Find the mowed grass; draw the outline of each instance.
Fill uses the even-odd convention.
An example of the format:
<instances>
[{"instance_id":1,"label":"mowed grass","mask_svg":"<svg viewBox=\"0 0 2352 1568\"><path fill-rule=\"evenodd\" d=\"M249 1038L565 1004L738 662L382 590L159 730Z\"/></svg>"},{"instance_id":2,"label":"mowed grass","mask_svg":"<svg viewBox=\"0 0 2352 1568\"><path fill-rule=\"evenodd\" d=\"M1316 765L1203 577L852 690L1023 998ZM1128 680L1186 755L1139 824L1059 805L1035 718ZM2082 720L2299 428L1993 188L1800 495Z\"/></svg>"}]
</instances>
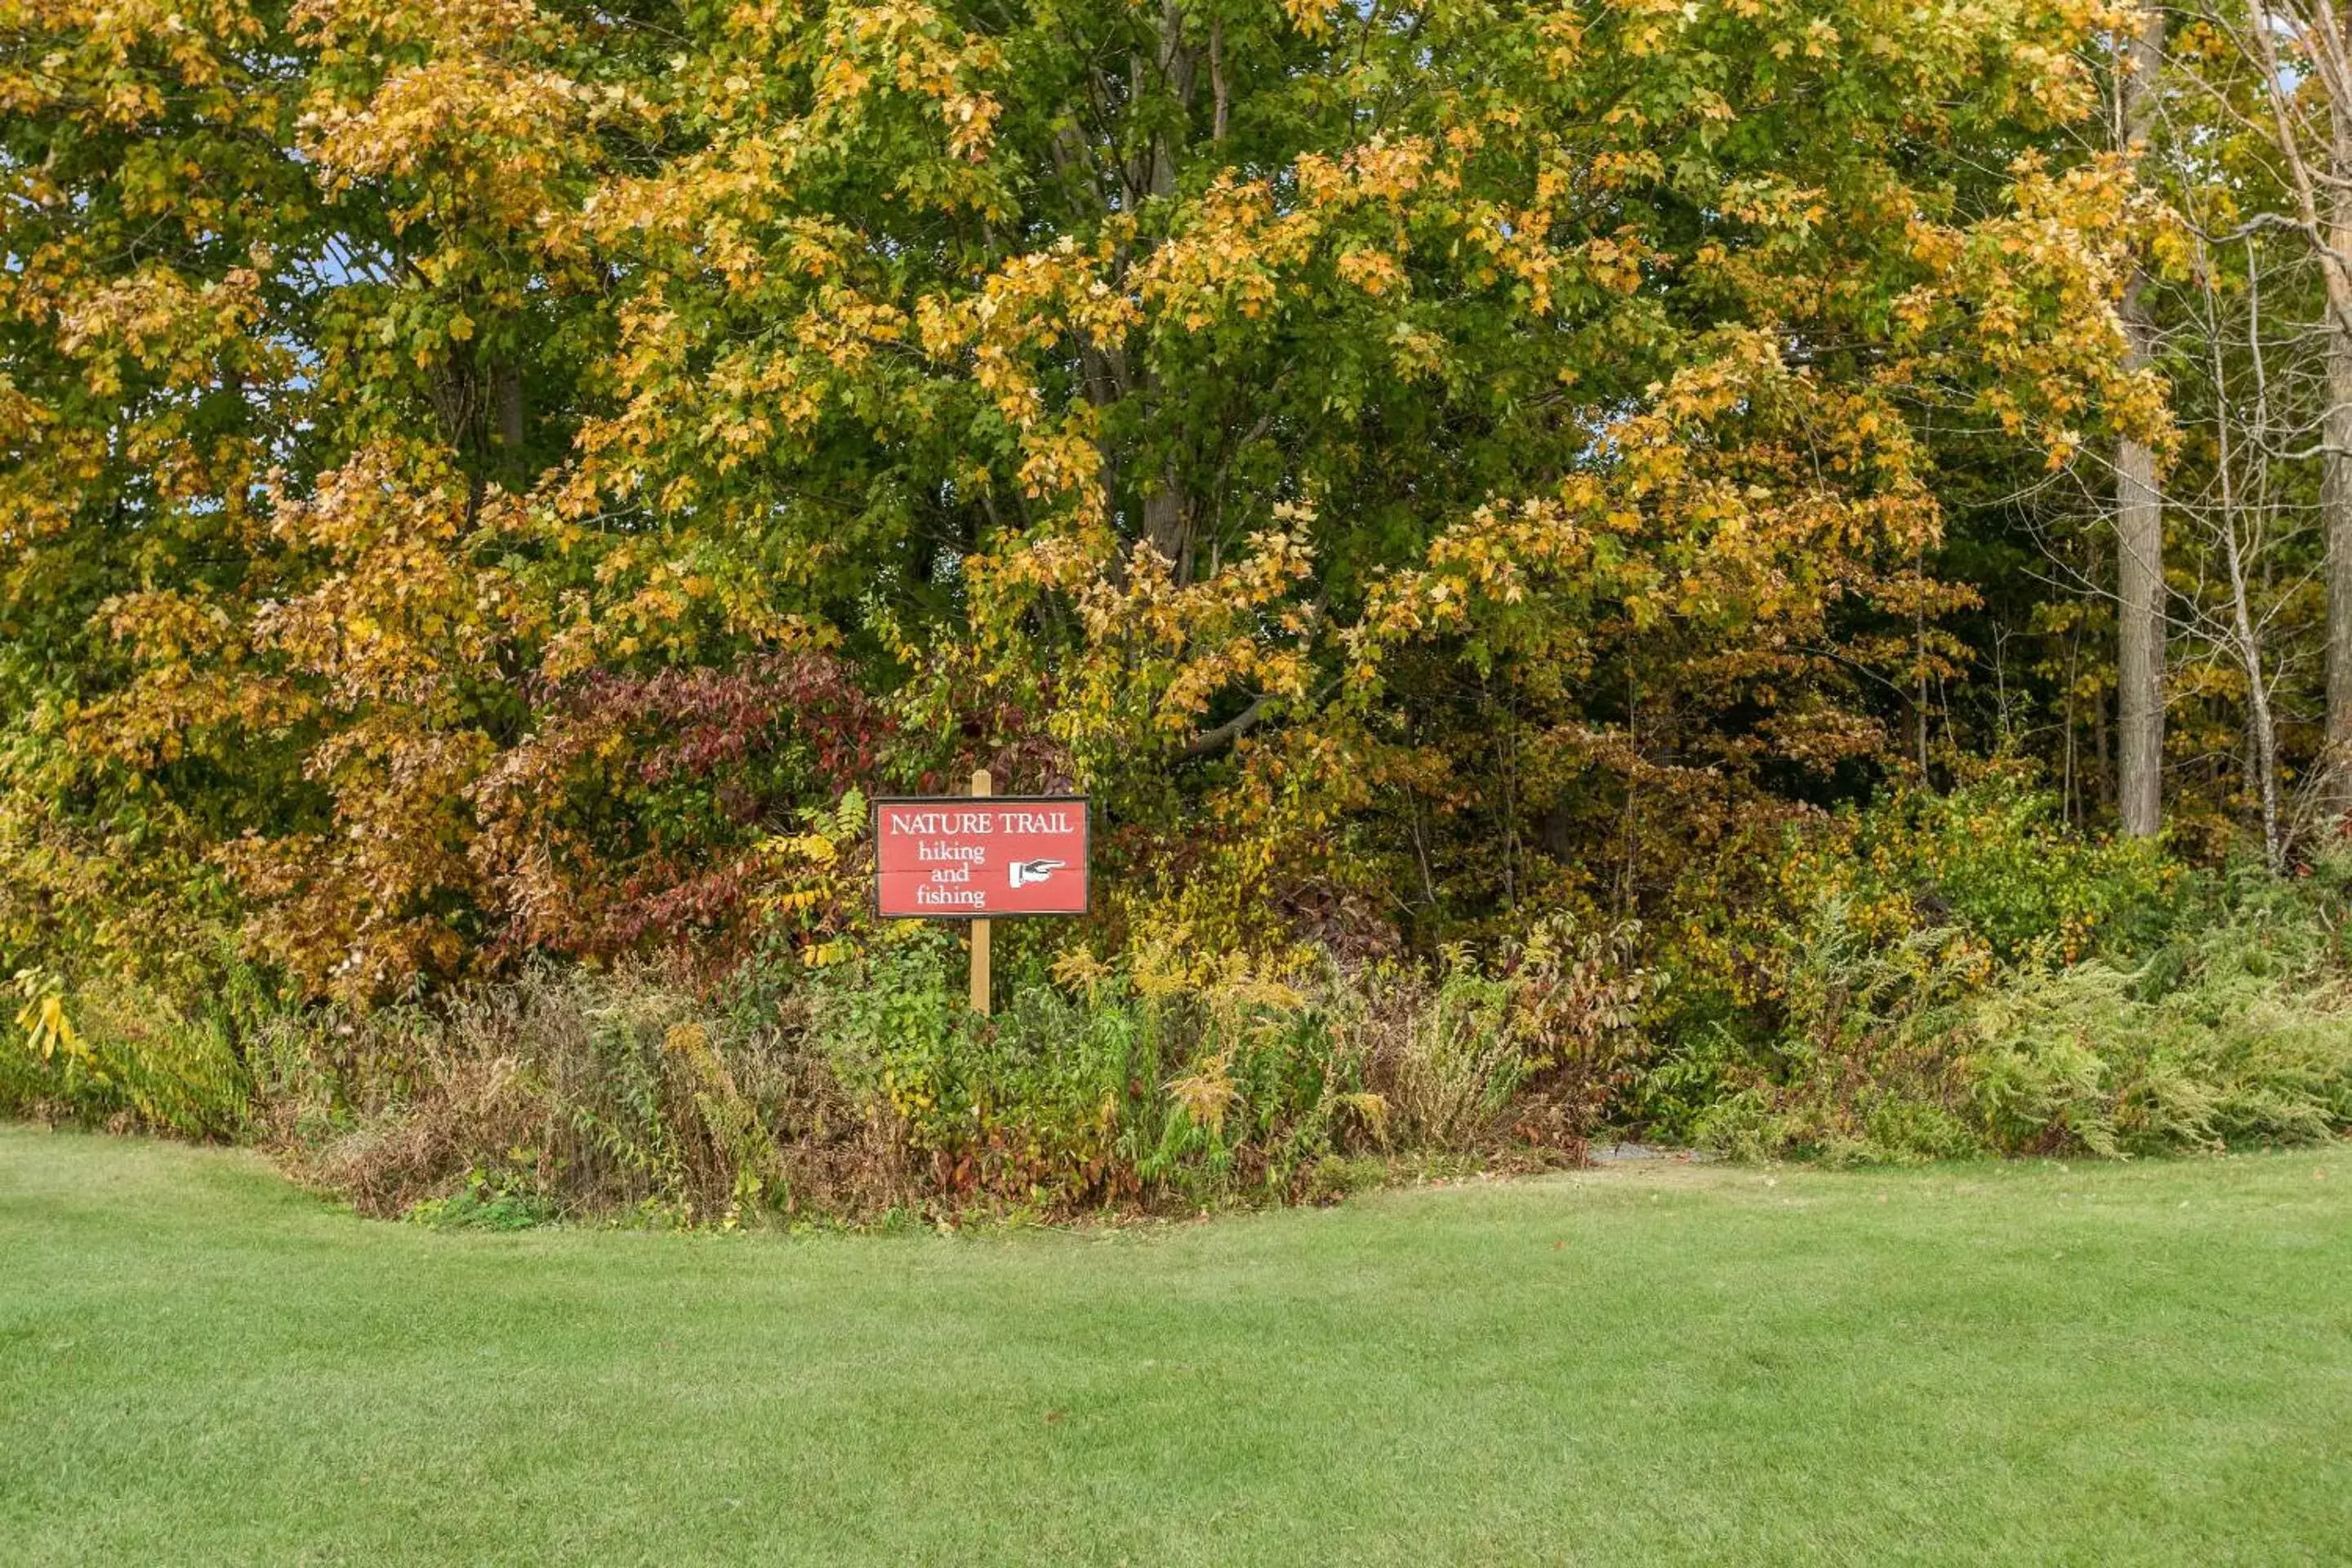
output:
<instances>
[{"instance_id":1,"label":"mowed grass","mask_svg":"<svg viewBox=\"0 0 2352 1568\"><path fill-rule=\"evenodd\" d=\"M679 1236L575 1230L459 1235L355 1219L295 1192L249 1155L0 1127L0 1559L23 1563L1566 1563L2338 1562L2352 1559L2352 1163L2342 1152L2092 1167L2043 1163L1860 1173L1673 1167L1376 1195L1339 1207L1115 1231L950 1237Z\"/></svg>"}]
</instances>

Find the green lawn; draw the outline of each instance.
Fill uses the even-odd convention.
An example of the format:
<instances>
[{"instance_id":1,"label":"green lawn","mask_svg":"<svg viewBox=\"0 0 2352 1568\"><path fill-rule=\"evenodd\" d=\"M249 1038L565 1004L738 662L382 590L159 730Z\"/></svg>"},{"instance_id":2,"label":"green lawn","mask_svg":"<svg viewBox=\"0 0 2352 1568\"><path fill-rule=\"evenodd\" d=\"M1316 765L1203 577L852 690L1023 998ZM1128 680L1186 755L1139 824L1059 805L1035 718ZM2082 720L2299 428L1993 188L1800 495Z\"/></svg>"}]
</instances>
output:
<instances>
[{"instance_id":1,"label":"green lawn","mask_svg":"<svg viewBox=\"0 0 2352 1568\"><path fill-rule=\"evenodd\" d=\"M2352 1556L2352 1161L2340 1152L2119 1166L1965 1166L1891 1174L1663 1168L1378 1195L1339 1207L1119 1232L906 1238L442 1232L358 1220L299 1194L248 1155L0 1127L0 1558L17 1563L1438 1563L2341 1562Z\"/></svg>"}]
</instances>

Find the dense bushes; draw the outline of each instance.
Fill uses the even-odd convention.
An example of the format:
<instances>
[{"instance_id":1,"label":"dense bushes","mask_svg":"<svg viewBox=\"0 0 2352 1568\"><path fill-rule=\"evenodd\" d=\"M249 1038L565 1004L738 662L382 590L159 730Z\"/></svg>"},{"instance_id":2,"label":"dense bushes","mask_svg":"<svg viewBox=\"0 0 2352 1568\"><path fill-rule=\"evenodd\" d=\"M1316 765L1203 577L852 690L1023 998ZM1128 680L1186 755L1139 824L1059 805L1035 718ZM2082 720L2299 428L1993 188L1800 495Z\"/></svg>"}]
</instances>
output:
<instances>
[{"instance_id":1,"label":"dense bushes","mask_svg":"<svg viewBox=\"0 0 2352 1568\"><path fill-rule=\"evenodd\" d=\"M192 1015L166 994L120 980L90 984L68 996L62 981L44 970L26 970L14 978L22 1005L16 1017L16 1037L0 1050L0 1111L69 1117L100 1124L155 1129L194 1138L234 1137L246 1131L251 1119L253 1078L240 1046L241 1026L269 1010L248 969L237 972L240 984L215 997L213 1006Z\"/></svg>"},{"instance_id":2,"label":"dense bushes","mask_svg":"<svg viewBox=\"0 0 2352 1568\"><path fill-rule=\"evenodd\" d=\"M1235 1193L1295 1196L1333 1178L1328 1163L1356 1156L1491 1153L1509 1144L1539 1156L1573 1157L1607 1104L1612 1080L1634 1058L1633 1026L1645 981L1622 942L1549 924L1486 969L1460 952L1436 970L1386 964L1350 967L1300 954L1289 965L1192 954L1173 940L1147 944L1116 965L1075 952L1055 967L1065 986L1024 988L1001 1017L982 1021L958 1005L945 943L929 934L824 976L816 1020L840 1079L868 1102L887 1105L929 1167L931 1187L1061 1208L1118 1201L1205 1203Z\"/></svg>"},{"instance_id":3,"label":"dense bushes","mask_svg":"<svg viewBox=\"0 0 2352 1568\"><path fill-rule=\"evenodd\" d=\"M279 1013L235 1042L170 1014L71 1053L16 1050L4 1088L15 1109L200 1136L243 1135L276 1147L301 1174L372 1213L424 1212L496 1224L547 1215L635 1213L677 1222L982 1212L1057 1215L1106 1208L1156 1210L1327 1195L1406 1162L1448 1157L1571 1161L1636 1055L1633 1026L1644 983L1622 941L1549 924L1487 966L1458 952L1441 969L1341 965L1301 952L1286 965L1216 959L1167 940L1111 963L1074 951L1058 966L1062 983L1025 984L990 1019L964 1007L952 940L931 929L898 930L845 963L812 972L789 960L746 965L716 988L646 966L603 973L541 966L508 982L356 1015L335 1009Z\"/></svg>"},{"instance_id":4,"label":"dense bushes","mask_svg":"<svg viewBox=\"0 0 2352 1568\"><path fill-rule=\"evenodd\" d=\"M2255 873L2151 882L2127 868L2123 886L2085 876L2078 887L2117 916L2109 925L2061 923L2003 949L1979 925L1916 911L1891 931L1861 919L1846 894L1826 894L1779 942L1777 969L1782 997L1775 1026L1742 1039L1718 1022L1685 1040L1653 1073L1660 1083L1705 1086L1683 1125L1691 1136L1739 1154L1895 1160L1982 1152L2152 1153L2326 1139L2352 1127L2352 973L2344 937L2352 859L2333 858L2293 883Z\"/></svg>"},{"instance_id":5,"label":"dense bushes","mask_svg":"<svg viewBox=\"0 0 2352 1568\"><path fill-rule=\"evenodd\" d=\"M960 940L938 927L877 924L859 894L864 810L854 799L766 847L769 940L724 973L646 961L603 971L539 963L514 976L363 1012L278 1003L253 970L227 963L200 1013L121 981L79 987L27 972L15 1044L0 1056L0 1109L259 1143L368 1212L509 1225L560 1215L637 1215L670 1223L1180 1210L1324 1196L1402 1169L1570 1162L1602 1130L1696 1142L1741 1156L1889 1161L1984 1153L2137 1154L2326 1139L2352 1127L2352 858L2325 861L2302 879L2192 875L2149 851L2083 842L2015 784L1997 781L1791 827L1770 869L1780 905L1737 911L1716 931L1652 933L1549 917L1484 953L1457 946L1432 963L1342 958L1318 946L1251 958L1161 929L1111 954L1015 942L1003 1006L991 1018L965 1007Z\"/></svg>"}]
</instances>

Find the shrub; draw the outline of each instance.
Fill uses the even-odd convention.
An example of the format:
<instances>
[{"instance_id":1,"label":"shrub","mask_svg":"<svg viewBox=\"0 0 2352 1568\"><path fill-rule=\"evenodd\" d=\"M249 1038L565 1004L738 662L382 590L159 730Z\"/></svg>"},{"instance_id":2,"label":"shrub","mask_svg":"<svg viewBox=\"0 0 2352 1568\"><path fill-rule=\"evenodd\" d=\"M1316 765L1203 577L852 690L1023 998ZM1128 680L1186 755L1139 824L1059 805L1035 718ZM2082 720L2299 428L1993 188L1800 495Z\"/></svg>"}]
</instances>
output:
<instances>
[{"instance_id":1,"label":"shrub","mask_svg":"<svg viewBox=\"0 0 2352 1568\"><path fill-rule=\"evenodd\" d=\"M2048 952L2071 962L2096 951L2129 952L2146 943L2176 918L2180 870L2152 840L2098 838L2077 832L2063 820L2056 796L2028 787L2011 774L1994 773L1946 795L1901 788L1848 819L1827 844L1791 864L1791 879L1815 898L1837 889L1896 923L1948 924L1966 932L2004 962Z\"/></svg>"},{"instance_id":2,"label":"shrub","mask_svg":"<svg viewBox=\"0 0 2352 1568\"><path fill-rule=\"evenodd\" d=\"M371 1213L395 1214L478 1183L557 1215L631 1214L663 1224L723 1223L756 1214L872 1213L911 1197L881 1135L809 1049L801 1013L748 1008L737 998L694 988L669 969L640 964L604 973L540 966L508 983L460 990L428 1006L413 1003L360 1016L318 1012L290 1024L276 1055L282 1103L305 1106L283 1125L284 1147L297 1171Z\"/></svg>"},{"instance_id":3,"label":"shrub","mask_svg":"<svg viewBox=\"0 0 2352 1568\"><path fill-rule=\"evenodd\" d=\"M1835 904L1852 942L1898 942L1912 931L1943 928L1958 931L2002 964L2049 954L2069 962L2098 952L2130 952L2147 948L2181 918L2186 886L2179 866L2151 842L2094 839L2068 827L2053 797L1995 773L1943 795L1901 786L1864 808L1793 816L1768 831L1729 838L1705 877L1676 890L1684 917L1664 932L1661 959L1676 982L1654 1021L1664 1034L1689 1042L1721 1030L1742 1041L1759 1041L1783 1027L1794 943L1813 940L1822 910ZM1703 1073L1656 1110L1671 1119L1712 1099L1714 1079Z\"/></svg>"},{"instance_id":4,"label":"shrub","mask_svg":"<svg viewBox=\"0 0 2352 1568\"><path fill-rule=\"evenodd\" d=\"M1974 1142L1946 1108L1949 1066L1940 1044L1994 972L1985 945L1953 927L1914 928L1891 938L1874 936L1858 922L1845 897L1826 898L1780 945L1783 1029L1761 1050L1719 1052L1713 1094L1690 1121L1695 1138L1745 1158L1801 1153L1832 1160L1928 1157L1968 1152Z\"/></svg>"},{"instance_id":5,"label":"shrub","mask_svg":"<svg viewBox=\"0 0 2352 1568\"><path fill-rule=\"evenodd\" d=\"M242 1014L191 1019L157 997L89 988L69 999L47 975L27 975L19 1037L0 1057L0 1108L267 1144L304 1178L373 1215L412 1214L436 1224L506 1226L557 1216L625 1215L657 1224L1070 1214L1330 1197L1396 1165L1570 1159L1639 1057L1633 1023L1650 977L1632 965L1632 932L1590 933L1550 921L1485 963L1459 949L1440 967L1346 963L1308 949L1273 961L1196 951L1179 930L1108 961L1076 950L1013 989L1003 1011L983 1018L965 1007L958 942L936 927L866 929L818 941L793 924L775 953L713 985L682 964L643 961L604 972L538 963L507 978L367 1010L278 1007L261 993Z\"/></svg>"},{"instance_id":6,"label":"shrub","mask_svg":"<svg viewBox=\"0 0 2352 1568\"><path fill-rule=\"evenodd\" d=\"M1890 939L1860 930L1843 899L1826 900L1783 949L1787 1024L1763 1050L1717 1047L1711 1066L1722 1088L1690 1121L1696 1136L1735 1155L1895 1160L1987 1152L2137 1154L2322 1141L2352 1129L2352 996L2342 947L2352 866L2335 861L2299 885L2255 876L2186 890L2174 926L2150 952L2065 962L2047 949L2006 967L1970 932L1953 927L1916 927Z\"/></svg>"},{"instance_id":7,"label":"shrub","mask_svg":"<svg viewBox=\"0 0 2352 1568\"><path fill-rule=\"evenodd\" d=\"M252 1087L239 1043L256 1010L257 998L235 983L217 994L210 1009L193 1015L168 995L136 981L115 978L76 989L46 970L26 970L15 976L21 1006L15 1040L0 1046L0 1108L119 1131L157 1131L194 1139L235 1138L245 1131L251 1110Z\"/></svg>"},{"instance_id":8,"label":"shrub","mask_svg":"<svg viewBox=\"0 0 2352 1568\"><path fill-rule=\"evenodd\" d=\"M1985 998L1967 1023L1968 1090L1990 1143L2005 1152L2061 1145L2108 1155L2245 1144L2317 1142L2352 1127L2352 999L2339 946L2344 915L2340 888L2348 869L2339 861L2301 889L2253 884L2224 897L2221 907L2130 970L2105 963L2027 970Z\"/></svg>"},{"instance_id":9,"label":"shrub","mask_svg":"<svg viewBox=\"0 0 2352 1568\"><path fill-rule=\"evenodd\" d=\"M1645 977L1620 967L1625 943L1549 927L1486 970L1458 951L1440 972L1298 956L1287 964L1188 953L1181 934L1146 943L1115 964L1074 952L1056 967L1067 988L1021 987L1002 1016L982 1020L961 1007L950 940L928 929L826 973L818 992L816 1025L843 1081L864 1100L890 1107L936 1191L1063 1211L1108 1202L1196 1205L1251 1195L1283 1199L1328 1188L1332 1161L1402 1153L1493 1152L1510 1145L1570 1153L1601 1107Z\"/></svg>"},{"instance_id":10,"label":"shrub","mask_svg":"<svg viewBox=\"0 0 2352 1568\"><path fill-rule=\"evenodd\" d=\"M466 1186L452 1197L420 1200L406 1212L409 1221L439 1228L475 1229L507 1231L532 1228L553 1217L541 1194L493 1180L489 1173L478 1168L468 1175Z\"/></svg>"}]
</instances>

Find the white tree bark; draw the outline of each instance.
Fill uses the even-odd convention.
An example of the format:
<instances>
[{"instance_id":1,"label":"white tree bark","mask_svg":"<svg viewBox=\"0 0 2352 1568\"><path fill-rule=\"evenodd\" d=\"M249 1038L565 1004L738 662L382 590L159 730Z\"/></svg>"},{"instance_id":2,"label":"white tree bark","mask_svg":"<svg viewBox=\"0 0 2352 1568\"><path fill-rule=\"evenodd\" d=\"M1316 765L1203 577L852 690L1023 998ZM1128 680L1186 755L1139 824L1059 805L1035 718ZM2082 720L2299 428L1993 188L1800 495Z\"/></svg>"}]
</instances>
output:
<instances>
[{"instance_id":1,"label":"white tree bark","mask_svg":"<svg viewBox=\"0 0 2352 1568\"><path fill-rule=\"evenodd\" d=\"M2326 705L2323 801L2327 816L2337 824L2352 810L2352 288L2347 288L2344 260L2352 259L2352 220L2332 226L2329 247L2336 257L2326 265L2330 300L2322 487L2326 580ZM2352 181L2352 159L2338 173ZM2338 216L2352 218L2339 197Z\"/></svg>"}]
</instances>

